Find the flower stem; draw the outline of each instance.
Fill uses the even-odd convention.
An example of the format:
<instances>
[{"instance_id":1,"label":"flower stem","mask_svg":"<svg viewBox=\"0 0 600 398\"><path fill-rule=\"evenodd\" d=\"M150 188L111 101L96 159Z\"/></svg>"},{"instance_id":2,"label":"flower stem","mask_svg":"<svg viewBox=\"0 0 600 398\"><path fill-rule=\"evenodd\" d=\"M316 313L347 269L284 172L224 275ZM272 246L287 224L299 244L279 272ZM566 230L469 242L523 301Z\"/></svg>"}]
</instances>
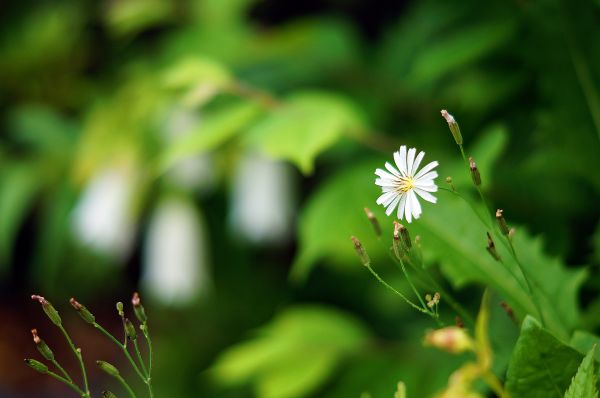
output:
<instances>
[{"instance_id":1,"label":"flower stem","mask_svg":"<svg viewBox=\"0 0 600 398\"><path fill-rule=\"evenodd\" d=\"M117 340L114 336L100 325L98 323L94 322L93 326L96 328L107 337L121 349L135 371L144 383L147 383L147 379L143 373L140 370L131 356L128 351L125 344L123 344Z\"/></svg>"},{"instance_id":2,"label":"flower stem","mask_svg":"<svg viewBox=\"0 0 600 398\"><path fill-rule=\"evenodd\" d=\"M78 360L81 369L84 385L85 390L81 396L90 398L90 394L85 366L82 357L81 350L75 347L73 342L65 328L61 325L57 325L65 337L71 349Z\"/></svg>"},{"instance_id":3,"label":"flower stem","mask_svg":"<svg viewBox=\"0 0 600 398\"><path fill-rule=\"evenodd\" d=\"M49 370L46 374L63 383L68 386L75 391L79 395L83 397L89 397L89 393L87 393L80 389L72 380L68 380L57 374Z\"/></svg>"},{"instance_id":4,"label":"flower stem","mask_svg":"<svg viewBox=\"0 0 600 398\"><path fill-rule=\"evenodd\" d=\"M132 398L137 398L136 395L128 384L124 379L122 376L118 375L114 377L121 383L121 384L124 388L129 394Z\"/></svg>"},{"instance_id":5,"label":"flower stem","mask_svg":"<svg viewBox=\"0 0 600 398\"><path fill-rule=\"evenodd\" d=\"M58 362L54 358L51 362L53 363L55 367L61 371L61 372L65 377L68 381L72 382L72 378L70 376Z\"/></svg>"},{"instance_id":6,"label":"flower stem","mask_svg":"<svg viewBox=\"0 0 600 398\"><path fill-rule=\"evenodd\" d=\"M149 376L149 374L147 370L143 360L142 357L137 340L134 340L134 346L137 357L139 362L146 377L147 379Z\"/></svg>"}]
</instances>

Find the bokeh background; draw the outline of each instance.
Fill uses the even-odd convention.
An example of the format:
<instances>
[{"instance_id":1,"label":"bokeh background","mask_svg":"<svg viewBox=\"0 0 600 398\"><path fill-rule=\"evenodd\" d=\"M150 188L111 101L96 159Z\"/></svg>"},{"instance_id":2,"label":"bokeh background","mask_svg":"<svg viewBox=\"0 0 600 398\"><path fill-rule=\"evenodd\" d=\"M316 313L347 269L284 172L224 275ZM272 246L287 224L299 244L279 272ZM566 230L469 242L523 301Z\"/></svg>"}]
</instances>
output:
<instances>
[{"instance_id":1,"label":"bokeh background","mask_svg":"<svg viewBox=\"0 0 600 398\"><path fill-rule=\"evenodd\" d=\"M352 0L175 0L45 1L0 1L0 397L63 397L71 391L24 366L21 359L37 355L28 330L35 327L77 378L77 366L60 336L29 296L33 292L47 297L59 309L88 362L94 392L117 387L93 367L93 359L107 359L131 374L116 349L79 319L67 302L74 295L110 330L121 333L114 302L129 302L132 291L141 291L156 347L155 386L159 397L357 397L365 391L376 397L392 397L397 380L406 381L410 397L425 397L442 388L461 359L421 347L424 330L435 326L376 283L355 258L349 235L362 238L377 267L399 288L407 288L376 245L362 207L371 206L389 233L389 220L375 205L374 167L381 166L402 143L426 150L426 160L440 160L440 183L450 174L459 188L469 186L459 153L439 111L445 107L459 120L468 152L477 155L491 204L504 208L510 223L538 238L535 248L571 271L588 271L576 294L577 324L593 332L600 327L598 268L600 261L600 1L519 0L370 1ZM485 281L443 270L449 247L428 247L427 229L422 234L424 250L432 271L475 314ZM443 204L448 197L440 192L437 206L424 205L424 217L433 213L449 232L468 228L470 222ZM509 351L498 353L497 370L501 375L518 329L509 323L496 327ZM442 313L450 320L454 316L442 301Z\"/></svg>"}]
</instances>

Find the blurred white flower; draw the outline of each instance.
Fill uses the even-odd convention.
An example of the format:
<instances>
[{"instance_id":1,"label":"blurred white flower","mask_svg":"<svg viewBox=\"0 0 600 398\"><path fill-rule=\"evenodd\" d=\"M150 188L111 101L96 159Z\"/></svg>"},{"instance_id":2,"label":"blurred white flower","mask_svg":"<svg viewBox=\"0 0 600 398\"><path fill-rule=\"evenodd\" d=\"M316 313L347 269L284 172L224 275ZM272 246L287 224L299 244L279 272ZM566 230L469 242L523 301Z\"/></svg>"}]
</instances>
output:
<instances>
[{"instance_id":1,"label":"blurred white flower","mask_svg":"<svg viewBox=\"0 0 600 398\"><path fill-rule=\"evenodd\" d=\"M129 254L135 233L135 222L132 205L134 192L136 183L134 173L124 168L103 169L93 177L84 190L72 214L72 226L75 238L85 245L105 255L122 259Z\"/></svg>"},{"instance_id":2,"label":"blurred white flower","mask_svg":"<svg viewBox=\"0 0 600 398\"><path fill-rule=\"evenodd\" d=\"M180 305L185 304L207 291L210 283L208 252L209 246L202 218L192 202L182 197L173 196L161 201L152 216L144 244L143 261L143 273L142 282L149 294L166 304Z\"/></svg>"},{"instance_id":3,"label":"blurred white flower","mask_svg":"<svg viewBox=\"0 0 600 398\"><path fill-rule=\"evenodd\" d=\"M293 222L295 197L293 186L293 176L289 166L283 162L269 159L255 153L248 153L237 164L233 185L231 223L236 235L256 244L276 244L285 242L290 236Z\"/></svg>"},{"instance_id":4,"label":"blurred white flower","mask_svg":"<svg viewBox=\"0 0 600 398\"><path fill-rule=\"evenodd\" d=\"M437 199L429 192L436 192L438 188L434 181L438 175L436 171L430 171L439 165L437 161L431 162L417 172L419 166L425 154L421 152L415 157L416 149L412 148L407 151L406 146L401 146L399 151L394 152L394 158L397 169L388 162L384 165L388 171L377 169L374 173L380 178L376 179L375 184L382 187L383 194L377 199L377 204L386 206L386 214L390 215L398 205L397 217L402 220L405 216L408 223L420 217L422 210L417 195L429 202L436 203Z\"/></svg>"}]
</instances>

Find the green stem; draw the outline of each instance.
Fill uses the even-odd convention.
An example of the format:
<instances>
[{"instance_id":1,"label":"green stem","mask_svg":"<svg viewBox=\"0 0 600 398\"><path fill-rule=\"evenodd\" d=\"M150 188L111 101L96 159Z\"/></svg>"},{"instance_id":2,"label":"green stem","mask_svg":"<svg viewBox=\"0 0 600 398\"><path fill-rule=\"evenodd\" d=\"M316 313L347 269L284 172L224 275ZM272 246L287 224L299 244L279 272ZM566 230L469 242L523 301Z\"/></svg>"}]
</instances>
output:
<instances>
[{"instance_id":1,"label":"green stem","mask_svg":"<svg viewBox=\"0 0 600 398\"><path fill-rule=\"evenodd\" d=\"M146 377L147 379L149 376L149 374L147 370L143 360L142 357L137 340L138 339L134 340L134 346L137 357L139 362Z\"/></svg>"},{"instance_id":2,"label":"green stem","mask_svg":"<svg viewBox=\"0 0 600 398\"><path fill-rule=\"evenodd\" d=\"M417 297L419 301L424 309L428 309L425 303L420 294L415 286L412 282L409 276L405 266L402 260L398 259L399 263L408 283Z\"/></svg>"},{"instance_id":3,"label":"green stem","mask_svg":"<svg viewBox=\"0 0 600 398\"><path fill-rule=\"evenodd\" d=\"M123 344L116 339L111 333L106 330L100 325L94 322L93 326L96 328L107 337L121 349L135 371L145 384L147 383L147 379L142 373L129 353L127 349L125 344Z\"/></svg>"},{"instance_id":4,"label":"green stem","mask_svg":"<svg viewBox=\"0 0 600 398\"><path fill-rule=\"evenodd\" d=\"M75 347L74 343L65 329L62 325L57 325L65 337L71 349L75 355L78 360L80 365L84 383L85 392L81 395L89 398L90 396L89 388L88 383L87 376L84 363L82 357L81 350Z\"/></svg>"},{"instance_id":5,"label":"green stem","mask_svg":"<svg viewBox=\"0 0 600 398\"><path fill-rule=\"evenodd\" d=\"M424 313L429 314L429 312L423 308L418 306L400 292L394 288L382 279L373 269L370 265L366 265L366 266L374 277L383 285L394 293L400 297L408 304L419 311Z\"/></svg>"},{"instance_id":6,"label":"green stem","mask_svg":"<svg viewBox=\"0 0 600 398\"><path fill-rule=\"evenodd\" d=\"M149 376L151 375L153 364L153 348L151 340L147 323L146 322L142 325L144 326L143 331L143 333L147 342L149 353L149 367L148 372Z\"/></svg>"},{"instance_id":7,"label":"green stem","mask_svg":"<svg viewBox=\"0 0 600 398\"><path fill-rule=\"evenodd\" d=\"M124 379L124 378L119 375L115 376L124 388L129 394L132 398L136 398L136 395L128 384Z\"/></svg>"},{"instance_id":8,"label":"green stem","mask_svg":"<svg viewBox=\"0 0 600 398\"><path fill-rule=\"evenodd\" d=\"M49 370L46 374L61 382L65 384L74 390L79 395L83 397L88 396L89 398L89 393L87 393L82 390L75 384L70 380L68 380L55 373Z\"/></svg>"},{"instance_id":9,"label":"green stem","mask_svg":"<svg viewBox=\"0 0 600 398\"><path fill-rule=\"evenodd\" d=\"M70 376L54 358L51 362L53 363L56 368L60 370L65 377L65 378L71 382L72 382L72 378Z\"/></svg>"}]
</instances>

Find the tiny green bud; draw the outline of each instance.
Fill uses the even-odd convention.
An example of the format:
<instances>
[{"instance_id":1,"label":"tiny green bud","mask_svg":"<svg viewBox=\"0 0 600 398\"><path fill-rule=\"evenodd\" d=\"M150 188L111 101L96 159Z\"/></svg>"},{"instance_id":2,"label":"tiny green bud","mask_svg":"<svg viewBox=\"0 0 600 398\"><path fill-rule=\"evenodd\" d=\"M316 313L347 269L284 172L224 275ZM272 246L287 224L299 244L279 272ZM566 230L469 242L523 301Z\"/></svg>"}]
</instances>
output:
<instances>
[{"instance_id":1,"label":"tiny green bud","mask_svg":"<svg viewBox=\"0 0 600 398\"><path fill-rule=\"evenodd\" d=\"M48 367L44 364L34 359L25 359L24 362L30 367L36 371L43 374L47 374L48 372Z\"/></svg>"},{"instance_id":2,"label":"tiny green bud","mask_svg":"<svg viewBox=\"0 0 600 398\"><path fill-rule=\"evenodd\" d=\"M54 359L54 355L52 351L46 343L39 337L37 333L37 329L32 329L31 331L33 338L34 343L35 343L37 348L40 353L45 359L49 361L53 361Z\"/></svg>"},{"instance_id":3,"label":"tiny green bud","mask_svg":"<svg viewBox=\"0 0 600 398\"><path fill-rule=\"evenodd\" d=\"M132 299L132 304L134 308L134 312L138 320L142 323L146 323L147 321L147 317L143 306L142 306L140 298L138 293L134 292Z\"/></svg>"},{"instance_id":4,"label":"tiny green bud","mask_svg":"<svg viewBox=\"0 0 600 398\"><path fill-rule=\"evenodd\" d=\"M354 245L355 250L360 258L361 262L364 266L369 266L370 264L370 259L365 249L359 240L359 239L354 236L351 236L351 239Z\"/></svg>"},{"instance_id":5,"label":"tiny green bud","mask_svg":"<svg viewBox=\"0 0 600 398\"><path fill-rule=\"evenodd\" d=\"M501 261L501 258L496 249L495 244L491 236L488 231L487 236L487 245L486 249L490 254L496 261Z\"/></svg>"},{"instance_id":6,"label":"tiny green bud","mask_svg":"<svg viewBox=\"0 0 600 398\"><path fill-rule=\"evenodd\" d=\"M118 302L117 301L116 306L118 313L118 315L122 317L124 316L124 306L122 302Z\"/></svg>"},{"instance_id":7,"label":"tiny green bud","mask_svg":"<svg viewBox=\"0 0 600 398\"><path fill-rule=\"evenodd\" d=\"M135 340L137 336L137 334L134 326L130 320L126 318L124 322L124 325L127 336L129 340Z\"/></svg>"},{"instance_id":8,"label":"tiny green bud","mask_svg":"<svg viewBox=\"0 0 600 398\"><path fill-rule=\"evenodd\" d=\"M70 303L73 307L78 313L83 320L90 324L94 324L95 322L95 318L93 314L84 306L78 302L73 298L70 298Z\"/></svg>"},{"instance_id":9,"label":"tiny green bud","mask_svg":"<svg viewBox=\"0 0 600 398\"><path fill-rule=\"evenodd\" d=\"M109 375L116 377L120 375L118 370L116 367L109 363L104 361L98 360L96 362L99 368Z\"/></svg>"},{"instance_id":10,"label":"tiny green bud","mask_svg":"<svg viewBox=\"0 0 600 398\"><path fill-rule=\"evenodd\" d=\"M116 395L109 391L103 391L102 394L103 397L106 398L117 398Z\"/></svg>"},{"instance_id":11,"label":"tiny green bud","mask_svg":"<svg viewBox=\"0 0 600 398\"><path fill-rule=\"evenodd\" d=\"M31 298L39 302L42 306L43 310L51 321L57 326L61 326L62 322L61 318L58 312L52 305L52 304L43 297L38 295L32 295Z\"/></svg>"},{"instance_id":12,"label":"tiny green bud","mask_svg":"<svg viewBox=\"0 0 600 398\"><path fill-rule=\"evenodd\" d=\"M471 175L473 182L476 186L480 186L481 184L481 177L478 169L472 157L469 157L469 166L471 173Z\"/></svg>"},{"instance_id":13,"label":"tiny green bud","mask_svg":"<svg viewBox=\"0 0 600 398\"><path fill-rule=\"evenodd\" d=\"M375 233L377 237L380 237L382 233L380 225L378 221L373 212L369 209L365 207L364 210L367 217L372 226Z\"/></svg>"},{"instance_id":14,"label":"tiny green bud","mask_svg":"<svg viewBox=\"0 0 600 398\"><path fill-rule=\"evenodd\" d=\"M456 190L453 184L453 180L451 176L447 176L449 177L446 177L445 181L453 192L456 191Z\"/></svg>"},{"instance_id":15,"label":"tiny green bud","mask_svg":"<svg viewBox=\"0 0 600 398\"><path fill-rule=\"evenodd\" d=\"M448 124L450 130L454 138L457 145L462 145L463 141L463 140L459 126L454 117L445 110L441 110L441 114Z\"/></svg>"},{"instance_id":16,"label":"tiny green bud","mask_svg":"<svg viewBox=\"0 0 600 398\"><path fill-rule=\"evenodd\" d=\"M495 213L497 222L502 233L502 234L507 235L508 235L510 231L505 219L503 215L503 210L501 209L497 209L496 214Z\"/></svg>"}]
</instances>

